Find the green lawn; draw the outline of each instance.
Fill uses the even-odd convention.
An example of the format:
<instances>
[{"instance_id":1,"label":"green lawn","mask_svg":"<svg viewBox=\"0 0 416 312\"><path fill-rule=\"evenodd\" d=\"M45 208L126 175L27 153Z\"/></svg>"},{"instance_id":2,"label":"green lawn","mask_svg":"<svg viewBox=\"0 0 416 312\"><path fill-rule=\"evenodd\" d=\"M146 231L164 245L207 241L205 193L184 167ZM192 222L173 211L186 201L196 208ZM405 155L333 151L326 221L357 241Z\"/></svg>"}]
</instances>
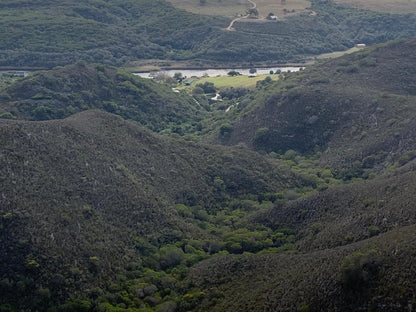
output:
<instances>
[{"instance_id":1,"label":"green lawn","mask_svg":"<svg viewBox=\"0 0 416 312\"><path fill-rule=\"evenodd\" d=\"M338 51L330 53L325 53L318 56L317 57L318 59L322 59L333 58L339 57L343 55L353 53L358 51L362 49L360 48L354 47L344 51Z\"/></svg>"},{"instance_id":2,"label":"green lawn","mask_svg":"<svg viewBox=\"0 0 416 312\"><path fill-rule=\"evenodd\" d=\"M254 89L257 82L263 80L269 76L274 80L278 80L278 75L259 75L254 77L250 77L243 75L238 76L231 77L231 76L207 77L201 78L192 82L191 87L193 87L200 83L209 82L213 82L217 89L221 89L233 87L236 88L241 88Z\"/></svg>"}]
</instances>

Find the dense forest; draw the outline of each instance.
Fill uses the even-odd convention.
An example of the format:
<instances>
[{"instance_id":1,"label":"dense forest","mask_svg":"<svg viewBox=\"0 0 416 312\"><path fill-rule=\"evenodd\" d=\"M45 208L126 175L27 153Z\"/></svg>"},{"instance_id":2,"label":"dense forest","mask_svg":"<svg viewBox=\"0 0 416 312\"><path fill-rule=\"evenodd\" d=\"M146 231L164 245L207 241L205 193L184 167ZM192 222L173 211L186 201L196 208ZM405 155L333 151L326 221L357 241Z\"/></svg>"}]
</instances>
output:
<instances>
[{"instance_id":1,"label":"dense forest","mask_svg":"<svg viewBox=\"0 0 416 312\"><path fill-rule=\"evenodd\" d=\"M267 78L259 82L254 90L224 89L222 102L209 101L210 84L199 84L200 93L175 92L163 82L146 80L111 66L81 62L31 74L24 78L8 77L0 83L0 188L0 311L127 311L131 312L154 311L406 311L415 304L415 230L414 197L416 184L415 107L415 38L382 44L339 58L321 62L295 73L279 73L277 82Z\"/></svg>"}]
</instances>

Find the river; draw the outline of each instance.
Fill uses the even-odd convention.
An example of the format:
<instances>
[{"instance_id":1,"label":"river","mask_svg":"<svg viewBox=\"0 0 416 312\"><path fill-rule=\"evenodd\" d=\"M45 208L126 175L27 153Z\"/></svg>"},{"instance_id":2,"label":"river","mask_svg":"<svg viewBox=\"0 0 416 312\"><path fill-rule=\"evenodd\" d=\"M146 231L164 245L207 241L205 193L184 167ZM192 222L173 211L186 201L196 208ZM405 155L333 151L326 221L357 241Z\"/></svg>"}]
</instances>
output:
<instances>
[{"instance_id":1,"label":"river","mask_svg":"<svg viewBox=\"0 0 416 312\"><path fill-rule=\"evenodd\" d=\"M211 77L221 76L225 76L231 71L236 71L243 75L249 75L249 68L239 69L189 69L191 70L185 69L166 70L147 72L133 73L143 78L152 78L156 76L161 73L173 77L174 74L180 72L183 77L202 77L206 76ZM280 70L282 72L292 71L293 72L299 71L300 67L271 67L269 68L256 68L257 70L256 74L269 74L272 69L274 73L276 70Z\"/></svg>"}]
</instances>

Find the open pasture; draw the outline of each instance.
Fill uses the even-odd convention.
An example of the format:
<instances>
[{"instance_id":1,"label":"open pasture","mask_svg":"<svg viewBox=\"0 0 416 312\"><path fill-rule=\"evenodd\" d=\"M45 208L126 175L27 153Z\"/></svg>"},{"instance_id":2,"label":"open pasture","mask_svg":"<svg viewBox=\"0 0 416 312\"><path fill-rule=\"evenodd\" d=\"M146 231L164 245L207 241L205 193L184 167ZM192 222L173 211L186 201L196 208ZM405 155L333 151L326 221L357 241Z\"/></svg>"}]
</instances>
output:
<instances>
[{"instance_id":1,"label":"open pasture","mask_svg":"<svg viewBox=\"0 0 416 312\"><path fill-rule=\"evenodd\" d=\"M217 15L231 18L240 15L245 15L247 9L251 8L252 4L246 0L205 0L205 2L202 6L200 0L167 0L170 2L176 7L198 14L209 15ZM279 18L304 11L311 4L306 0L253 0L259 13L259 19L266 18L269 13L273 13Z\"/></svg>"},{"instance_id":2,"label":"open pasture","mask_svg":"<svg viewBox=\"0 0 416 312\"><path fill-rule=\"evenodd\" d=\"M244 75L234 76L233 77L229 76L208 77L204 77L194 81L192 84L192 87L196 86L196 85L201 83L210 82L214 84L215 88L219 89L230 88L230 87L239 88L254 89L257 82L263 80L268 76L274 80L278 80L278 75L273 75L258 75L253 77L249 77Z\"/></svg>"}]
</instances>

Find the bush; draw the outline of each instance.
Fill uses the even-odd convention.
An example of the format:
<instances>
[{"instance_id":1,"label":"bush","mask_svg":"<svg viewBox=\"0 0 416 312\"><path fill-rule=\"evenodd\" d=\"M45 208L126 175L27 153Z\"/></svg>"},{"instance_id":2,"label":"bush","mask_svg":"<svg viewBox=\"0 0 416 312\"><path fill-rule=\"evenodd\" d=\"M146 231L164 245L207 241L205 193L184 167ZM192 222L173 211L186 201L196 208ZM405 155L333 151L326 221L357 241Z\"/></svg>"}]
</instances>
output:
<instances>
[{"instance_id":1,"label":"bush","mask_svg":"<svg viewBox=\"0 0 416 312\"><path fill-rule=\"evenodd\" d=\"M204 92L206 94L212 93L216 93L216 90L214 84L211 82L205 82L201 84L198 84L195 86L201 88Z\"/></svg>"},{"instance_id":2,"label":"bush","mask_svg":"<svg viewBox=\"0 0 416 312\"><path fill-rule=\"evenodd\" d=\"M182 249L178 248L178 247L170 245L171 246L165 246L161 248L160 249L160 263L162 268L172 268L179 264L183 260L185 255Z\"/></svg>"},{"instance_id":3,"label":"bush","mask_svg":"<svg viewBox=\"0 0 416 312\"><path fill-rule=\"evenodd\" d=\"M365 253L361 252L355 252L345 257L341 264L340 271L340 281L345 288L352 290L359 290L363 287L369 282L377 277L378 271L381 264L378 259L376 252L373 249Z\"/></svg>"},{"instance_id":4,"label":"bush","mask_svg":"<svg viewBox=\"0 0 416 312\"><path fill-rule=\"evenodd\" d=\"M223 125L222 125L220 129L220 135L224 136L230 134L232 132L233 128L231 124L227 123Z\"/></svg>"}]
</instances>

